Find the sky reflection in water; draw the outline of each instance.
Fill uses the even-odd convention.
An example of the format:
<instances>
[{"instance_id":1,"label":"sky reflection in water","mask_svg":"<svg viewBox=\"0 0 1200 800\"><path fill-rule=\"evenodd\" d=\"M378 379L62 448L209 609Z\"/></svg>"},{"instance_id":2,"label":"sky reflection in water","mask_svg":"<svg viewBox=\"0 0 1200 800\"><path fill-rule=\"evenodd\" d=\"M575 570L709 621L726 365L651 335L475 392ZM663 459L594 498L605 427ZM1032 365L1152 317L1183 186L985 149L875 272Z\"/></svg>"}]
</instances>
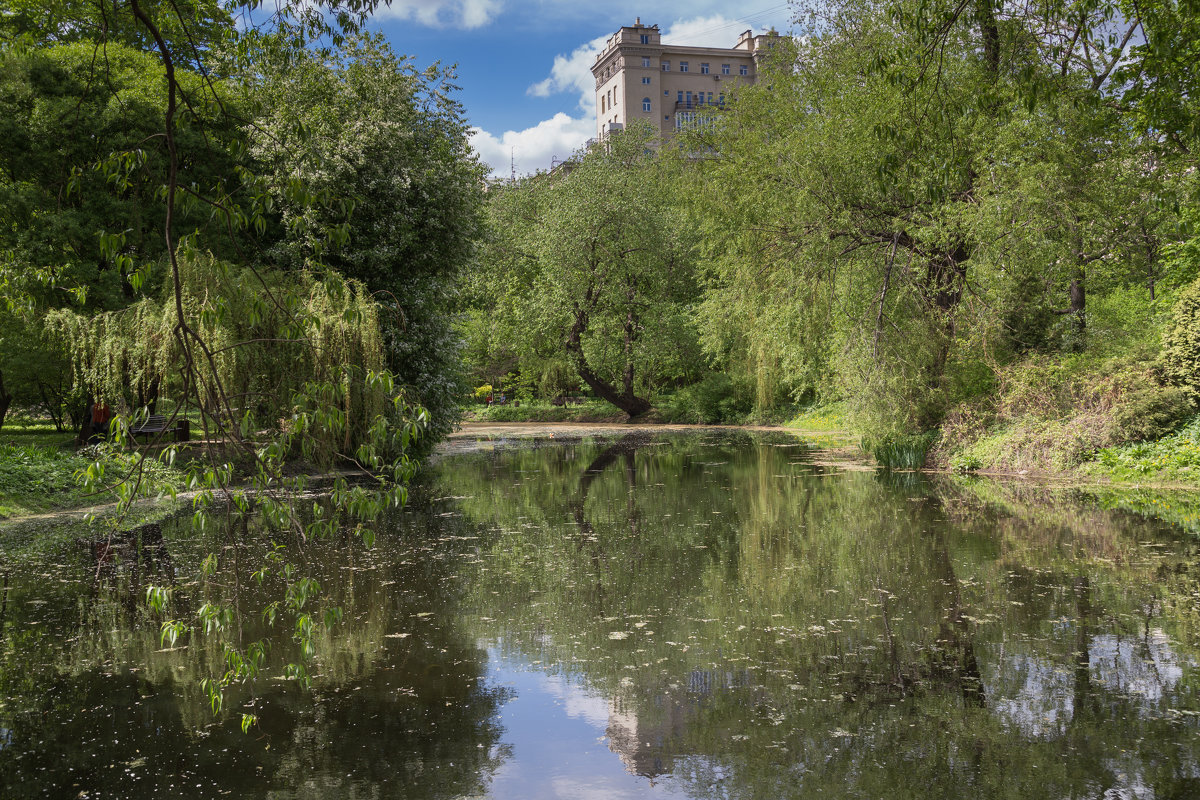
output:
<instances>
[{"instance_id":1,"label":"sky reflection in water","mask_svg":"<svg viewBox=\"0 0 1200 800\"><path fill-rule=\"evenodd\" d=\"M161 545L125 548L121 561L98 569L84 529L0 534L4 590L0 624L0 797L153 797L158 796L488 798L1026 798L1200 798L1197 677L1200 581L1196 539L1166 523L1115 510L1085 493L821 467L821 452L777 435L705 434L526 443L444 458L433 470L422 501L385 525L372 551L348 542L309 545L307 564L346 613L343 622L319 643L313 692L274 680L231 693L224 718L212 719L196 683L221 662L201 641L164 649L139 600L146 580L172 580L189 603L216 595L239 604L247 637L275 635L272 659L286 661L290 640L267 630L256 613L267 599L226 559L220 579L203 586L190 583L212 542L195 542L183 525L164 525ZM236 723L251 708L261 723L246 737ZM265 543L252 524L243 532L249 551Z\"/></svg>"}]
</instances>

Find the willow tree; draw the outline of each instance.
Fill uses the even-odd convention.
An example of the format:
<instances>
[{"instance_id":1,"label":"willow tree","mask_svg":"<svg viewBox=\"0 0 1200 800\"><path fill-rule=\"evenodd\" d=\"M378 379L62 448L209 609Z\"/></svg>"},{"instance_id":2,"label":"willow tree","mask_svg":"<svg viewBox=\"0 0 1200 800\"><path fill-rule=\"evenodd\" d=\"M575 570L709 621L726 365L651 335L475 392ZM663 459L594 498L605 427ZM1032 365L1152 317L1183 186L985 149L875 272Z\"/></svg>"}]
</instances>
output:
<instances>
[{"instance_id":1,"label":"willow tree","mask_svg":"<svg viewBox=\"0 0 1200 800\"><path fill-rule=\"evenodd\" d=\"M672 163L649 149L650 131L632 127L585 153L568 174L541 175L516 186L498 189L490 203L494 238L482 264L496 326L522 356L523 364L565 356L582 381L598 395L634 418L650 409L649 391L694 369L699 358L689 312L697 294L691 257L692 246L670 188Z\"/></svg>"},{"instance_id":2,"label":"willow tree","mask_svg":"<svg viewBox=\"0 0 1200 800\"><path fill-rule=\"evenodd\" d=\"M756 85L738 92L720 124L702 134L703 144L719 153L698 183L699 213L714 283L702 317L709 349L734 348L771 360L796 391L812 386L849 398L863 427L879 435L929 429L957 399L990 388L988 363L1030 344L1024 329L1055 327L1060 321L1083 326L1085 274L1099 263L1111 273L1117 260L1128 275L1144 267L1145 257L1125 245L1139 226L1156 231L1162 220L1142 212L1146 186L1161 176L1140 176L1145 148L1106 99L1116 67L1130 48L1127 24L1110 40L1111 9L1049 5L1039 11L1000 9L990 2L922 3L846 0L819 6L801 19L809 35L765 61Z\"/></svg>"},{"instance_id":3,"label":"willow tree","mask_svg":"<svg viewBox=\"0 0 1200 800\"><path fill-rule=\"evenodd\" d=\"M23 4L3 24L18 31L1 55L10 66L30 52L35 60L61 41L72 41L79 65L89 53L93 70L47 106L71 111L35 117L49 134L66 135L74 98L85 112L94 95L98 109L115 114L136 99L140 126L122 141L117 119L111 136L82 136L86 157L65 163L65 168L42 170L65 185L57 194L9 169L5 191L37 199L83 192L86 204L110 189L111 201L129 204L129 213L84 218L78 238L109 271L127 277L128 296L109 306L86 306L87 270L77 277L70 247L3 247L1 253L6 307L46 316L74 359L73 375L99 399L127 408L111 429L119 443L139 415L139 389L156 386L170 423L186 416L206 434L198 444L110 453L85 472L87 485L116 493L124 511L144 491L147 459L156 456L186 466L189 487L196 490L196 524L228 535L206 565L241 543L235 521L258 518L279 547L255 575L280 587L281 598L264 611L290 629L304 658L312 658L314 635L338 619L338 609L325 602L319 585L289 554L313 539L351 530L370 541L372 520L405 501L414 445L428 421L386 366L379 303L326 257L347 242L356 200L343 185L316 187L274 172L245 142L256 121L244 90L264 74L266 63L285 64L328 55L359 30L375 3L355 0L261 4L207 0L191 3L126 0L98 5L62 0L42 10ZM228 682L252 679L265 668L266 643L243 640L235 607L173 599L171 586L147 586L145 595L162 622L163 640L212 637L229 667L204 679L210 704L218 711ZM327 503L297 507L307 479L286 467L298 454L332 477ZM55 312L18 278L32 275L68 299ZM279 254L287 235L305 238L304 263L292 264ZM66 203L29 213L38 222L69 223ZM285 146L304 152L319 133L299 125ZM287 676L305 679L304 659L274 666ZM117 63L142 71L132 81L115 80ZM20 235L22 226L6 224L5 236ZM19 111L29 92L12 100ZM29 210L16 203L6 214ZM422 211L417 197L409 213Z\"/></svg>"},{"instance_id":4,"label":"willow tree","mask_svg":"<svg viewBox=\"0 0 1200 800\"><path fill-rule=\"evenodd\" d=\"M468 145L469 126L455 94L454 71L435 66L419 70L410 58L395 54L379 36L352 36L333 53L264 50L252 79L253 93L260 105L250 129L251 148L286 231L271 251L282 268L302 269L315 259L325 268L362 282L383 306L386 366L430 412L434 436L445 435L456 418L463 393L459 347L451 323L457 281L472 258L482 224L482 185L486 170ZM321 232L340 225L347 236L331 241ZM315 207L309 197L329 198Z\"/></svg>"}]
</instances>

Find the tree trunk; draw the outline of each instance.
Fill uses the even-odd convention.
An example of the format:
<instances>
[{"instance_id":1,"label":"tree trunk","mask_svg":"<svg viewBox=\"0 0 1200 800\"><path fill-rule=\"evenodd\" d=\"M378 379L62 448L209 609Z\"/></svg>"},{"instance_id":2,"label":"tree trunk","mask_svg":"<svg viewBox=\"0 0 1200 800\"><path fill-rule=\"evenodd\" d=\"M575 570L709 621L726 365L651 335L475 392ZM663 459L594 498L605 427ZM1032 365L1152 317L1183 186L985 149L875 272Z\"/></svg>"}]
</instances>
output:
<instances>
[{"instance_id":1,"label":"tree trunk","mask_svg":"<svg viewBox=\"0 0 1200 800\"><path fill-rule=\"evenodd\" d=\"M966 264L971 254L969 248L964 243L958 243L953 249L936 255L928 262L924 292L933 313L939 315L944 337L937 350L934 361L930 368L928 385L931 390L940 387L948 361L956 330L954 314L961 300L965 284Z\"/></svg>"},{"instance_id":2,"label":"tree trunk","mask_svg":"<svg viewBox=\"0 0 1200 800\"><path fill-rule=\"evenodd\" d=\"M1000 65L1000 34L994 6L992 0L977 0L975 11L983 41L984 61L988 71L994 80L998 76Z\"/></svg>"},{"instance_id":3,"label":"tree trunk","mask_svg":"<svg viewBox=\"0 0 1200 800\"><path fill-rule=\"evenodd\" d=\"M1086 327L1086 295L1084 283L1084 277L1081 272L1071 283L1069 288L1070 300L1070 311L1077 329L1082 332Z\"/></svg>"},{"instance_id":4,"label":"tree trunk","mask_svg":"<svg viewBox=\"0 0 1200 800\"><path fill-rule=\"evenodd\" d=\"M47 385L39 381L38 386L45 410L50 417L53 424L57 432L64 432L66 428L63 417L61 401L57 398L52 399L47 393Z\"/></svg>"},{"instance_id":5,"label":"tree trunk","mask_svg":"<svg viewBox=\"0 0 1200 800\"><path fill-rule=\"evenodd\" d=\"M636 396L633 391L633 376L632 361L627 359L622 391L595 373L587 362L582 345L582 335L588 328L588 316L586 311L577 311L575 323L571 327L564 344L568 354L579 375L598 396L614 405L623 411L631 418L639 416L649 410L651 406L648 400Z\"/></svg>"},{"instance_id":6,"label":"tree trunk","mask_svg":"<svg viewBox=\"0 0 1200 800\"><path fill-rule=\"evenodd\" d=\"M12 402L12 395L5 389L3 378L3 373L0 371L0 429L2 429L8 411Z\"/></svg>"}]
</instances>

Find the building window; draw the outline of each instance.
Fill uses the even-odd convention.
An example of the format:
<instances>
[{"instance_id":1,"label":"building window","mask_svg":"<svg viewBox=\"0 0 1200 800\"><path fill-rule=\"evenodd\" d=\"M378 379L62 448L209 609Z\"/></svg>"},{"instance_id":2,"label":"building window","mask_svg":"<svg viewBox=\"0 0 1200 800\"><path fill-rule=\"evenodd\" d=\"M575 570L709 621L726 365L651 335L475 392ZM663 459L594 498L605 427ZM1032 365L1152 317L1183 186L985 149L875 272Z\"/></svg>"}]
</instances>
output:
<instances>
[{"instance_id":1,"label":"building window","mask_svg":"<svg viewBox=\"0 0 1200 800\"><path fill-rule=\"evenodd\" d=\"M709 63L703 62L700 65L701 74L709 74L710 70Z\"/></svg>"},{"instance_id":2,"label":"building window","mask_svg":"<svg viewBox=\"0 0 1200 800\"><path fill-rule=\"evenodd\" d=\"M743 64L739 66L739 75L744 76L748 76L748 65Z\"/></svg>"},{"instance_id":3,"label":"building window","mask_svg":"<svg viewBox=\"0 0 1200 800\"><path fill-rule=\"evenodd\" d=\"M676 114L674 127L678 131L695 129L700 128L710 128L714 126L715 119L706 112L685 111Z\"/></svg>"},{"instance_id":4,"label":"building window","mask_svg":"<svg viewBox=\"0 0 1200 800\"><path fill-rule=\"evenodd\" d=\"M680 72L684 73L688 72L688 62L684 61L679 62Z\"/></svg>"},{"instance_id":5,"label":"building window","mask_svg":"<svg viewBox=\"0 0 1200 800\"><path fill-rule=\"evenodd\" d=\"M714 93L712 92L708 92L707 97L707 104L712 105L714 101Z\"/></svg>"},{"instance_id":6,"label":"building window","mask_svg":"<svg viewBox=\"0 0 1200 800\"><path fill-rule=\"evenodd\" d=\"M644 76L641 81L643 85L648 85L652 82L651 81L650 77L646 76Z\"/></svg>"},{"instance_id":7,"label":"building window","mask_svg":"<svg viewBox=\"0 0 1200 800\"><path fill-rule=\"evenodd\" d=\"M649 44L649 34L640 34L640 44Z\"/></svg>"},{"instance_id":8,"label":"building window","mask_svg":"<svg viewBox=\"0 0 1200 800\"><path fill-rule=\"evenodd\" d=\"M726 75L730 74L730 64L721 64L721 74Z\"/></svg>"},{"instance_id":9,"label":"building window","mask_svg":"<svg viewBox=\"0 0 1200 800\"><path fill-rule=\"evenodd\" d=\"M601 95L600 102L600 110L603 114L606 110L605 97Z\"/></svg>"},{"instance_id":10,"label":"building window","mask_svg":"<svg viewBox=\"0 0 1200 800\"><path fill-rule=\"evenodd\" d=\"M664 96L669 96L669 90L664 90Z\"/></svg>"},{"instance_id":11,"label":"building window","mask_svg":"<svg viewBox=\"0 0 1200 800\"><path fill-rule=\"evenodd\" d=\"M651 59L648 57L641 57L642 67L647 68L651 67Z\"/></svg>"},{"instance_id":12,"label":"building window","mask_svg":"<svg viewBox=\"0 0 1200 800\"><path fill-rule=\"evenodd\" d=\"M720 106L724 106L725 102L725 96L722 92L719 96L718 103Z\"/></svg>"},{"instance_id":13,"label":"building window","mask_svg":"<svg viewBox=\"0 0 1200 800\"><path fill-rule=\"evenodd\" d=\"M645 97L642 102L642 107L644 112L651 112L651 101L649 97Z\"/></svg>"},{"instance_id":14,"label":"building window","mask_svg":"<svg viewBox=\"0 0 1200 800\"><path fill-rule=\"evenodd\" d=\"M662 71L670 71L671 68L670 61L661 61L661 67Z\"/></svg>"},{"instance_id":15,"label":"building window","mask_svg":"<svg viewBox=\"0 0 1200 800\"><path fill-rule=\"evenodd\" d=\"M682 103L684 99L684 94L682 90L679 90L677 96L677 102Z\"/></svg>"}]
</instances>

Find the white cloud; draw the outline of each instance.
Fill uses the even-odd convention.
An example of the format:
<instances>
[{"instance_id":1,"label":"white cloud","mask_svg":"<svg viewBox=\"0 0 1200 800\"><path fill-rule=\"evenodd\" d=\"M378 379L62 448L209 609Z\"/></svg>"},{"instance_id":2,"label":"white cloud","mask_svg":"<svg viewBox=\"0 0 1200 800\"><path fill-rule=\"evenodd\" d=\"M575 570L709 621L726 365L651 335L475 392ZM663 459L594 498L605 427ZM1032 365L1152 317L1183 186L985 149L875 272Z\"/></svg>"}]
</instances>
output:
<instances>
[{"instance_id":1,"label":"white cloud","mask_svg":"<svg viewBox=\"0 0 1200 800\"><path fill-rule=\"evenodd\" d=\"M501 0L391 0L390 4L379 6L374 13L376 17L383 20L390 19L411 20L430 27L455 27L469 29L479 28L491 22L501 9L502 5Z\"/></svg>"},{"instance_id":2,"label":"white cloud","mask_svg":"<svg viewBox=\"0 0 1200 800\"><path fill-rule=\"evenodd\" d=\"M540 97L547 97L558 92L577 92L579 96L579 108L581 112L594 115L595 105L595 79L590 69L610 36L606 35L595 39L577 48L568 55L556 55L549 77L529 87L526 93Z\"/></svg>"},{"instance_id":3,"label":"white cloud","mask_svg":"<svg viewBox=\"0 0 1200 800\"><path fill-rule=\"evenodd\" d=\"M510 175L510 165L515 161L518 175L531 174L539 170L549 170L555 157L562 161L580 148L595 132L595 121L590 115L576 118L560 112L530 128L519 131L507 131L498 137L479 128L472 129L471 145L489 167L494 175L505 176Z\"/></svg>"},{"instance_id":4,"label":"white cloud","mask_svg":"<svg viewBox=\"0 0 1200 800\"><path fill-rule=\"evenodd\" d=\"M662 31L662 40L664 44L691 46L730 48L735 44L738 36L747 29L752 29L757 33L765 32L767 26L760 28L745 21L718 14L711 16L677 20Z\"/></svg>"},{"instance_id":5,"label":"white cloud","mask_svg":"<svg viewBox=\"0 0 1200 800\"><path fill-rule=\"evenodd\" d=\"M567 54L556 55L549 76L527 88L527 94L543 98L562 93L575 94L578 117L560 112L532 127L519 131L507 131L498 137L481 129L473 129L472 144L496 176L509 175L514 148L518 174L528 174L550 168L553 157L564 159L583 146L587 139L595 135L595 81L590 68L612 34L608 33L581 45ZM772 24L782 29L786 27L788 15L786 4L780 4L769 14L750 15L749 22L714 13L708 16L677 19L663 30L663 43L685 45L731 47L741 32L749 28L759 34Z\"/></svg>"}]
</instances>

